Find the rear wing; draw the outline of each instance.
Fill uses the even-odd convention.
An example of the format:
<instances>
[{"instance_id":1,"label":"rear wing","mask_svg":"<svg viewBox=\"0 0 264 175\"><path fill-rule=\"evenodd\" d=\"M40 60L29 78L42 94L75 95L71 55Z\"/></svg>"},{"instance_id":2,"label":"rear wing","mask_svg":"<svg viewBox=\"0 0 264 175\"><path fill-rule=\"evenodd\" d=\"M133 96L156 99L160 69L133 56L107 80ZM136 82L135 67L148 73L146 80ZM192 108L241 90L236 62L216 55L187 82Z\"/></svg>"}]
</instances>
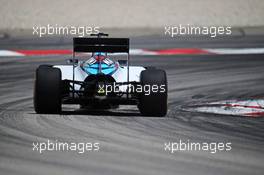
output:
<instances>
[{"instance_id":1,"label":"rear wing","mask_svg":"<svg viewBox=\"0 0 264 175\"><path fill-rule=\"evenodd\" d=\"M129 55L129 38L73 38L73 52L98 52L121 53L128 53Z\"/></svg>"}]
</instances>

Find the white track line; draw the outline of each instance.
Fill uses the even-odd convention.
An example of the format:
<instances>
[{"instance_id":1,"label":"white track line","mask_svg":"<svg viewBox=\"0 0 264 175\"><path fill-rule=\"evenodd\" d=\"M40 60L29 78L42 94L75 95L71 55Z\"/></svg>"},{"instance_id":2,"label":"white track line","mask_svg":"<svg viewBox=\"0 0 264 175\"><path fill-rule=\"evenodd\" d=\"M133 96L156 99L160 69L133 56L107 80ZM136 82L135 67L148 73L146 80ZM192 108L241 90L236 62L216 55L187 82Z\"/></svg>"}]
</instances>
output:
<instances>
[{"instance_id":1,"label":"white track line","mask_svg":"<svg viewBox=\"0 0 264 175\"><path fill-rule=\"evenodd\" d=\"M258 113L263 113L264 115L264 100L260 99L256 99L252 100L238 101L236 100L222 101L204 104L204 105L197 107L187 109L190 111L202 112L206 113L221 114L228 115L247 116L256 116L253 114Z\"/></svg>"},{"instance_id":2,"label":"white track line","mask_svg":"<svg viewBox=\"0 0 264 175\"><path fill-rule=\"evenodd\" d=\"M4 56L2 57L7 56L25 56L25 55L18 52L6 50L0 50L0 56Z\"/></svg>"},{"instance_id":3,"label":"white track line","mask_svg":"<svg viewBox=\"0 0 264 175\"><path fill-rule=\"evenodd\" d=\"M224 55L227 54L264 54L264 48L221 48L217 49L204 49L207 51L214 54Z\"/></svg>"},{"instance_id":4,"label":"white track line","mask_svg":"<svg viewBox=\"0 0 264 175\"><path fill-rule=\"evenodd\" d=\"M202 49L195 49L195 51L200 50L200 51L208 54L227 55L232 54L230 55L247 54L264 54L264 48L214 48L212 49L206 48ZM173 48L175 49L170 49L170 53L160 53L161 50L153 51L155 50L137 49L130 49L130 54L133 55L188 55L191 53L187 52L185 53L183 52L182 54L182 49ZM19 52L8 50L0 50L0 57L17 56L30 56L25 53L25 54L21 53L21 51ZM41 55L44 53L36 53L32 55ZM181 54L178 53L179 50L181 50ZM193 48L191 48L187 50L191 50ZM50 55L52 55L53 52L52 51ZM44 55L48 55L50 54L46 54ZM195 55L196 54L191 54L193 55ZM175 50L175 52L172 51ZM165 51L167 50L166 48Z\"/></svg>"}]
</instances>

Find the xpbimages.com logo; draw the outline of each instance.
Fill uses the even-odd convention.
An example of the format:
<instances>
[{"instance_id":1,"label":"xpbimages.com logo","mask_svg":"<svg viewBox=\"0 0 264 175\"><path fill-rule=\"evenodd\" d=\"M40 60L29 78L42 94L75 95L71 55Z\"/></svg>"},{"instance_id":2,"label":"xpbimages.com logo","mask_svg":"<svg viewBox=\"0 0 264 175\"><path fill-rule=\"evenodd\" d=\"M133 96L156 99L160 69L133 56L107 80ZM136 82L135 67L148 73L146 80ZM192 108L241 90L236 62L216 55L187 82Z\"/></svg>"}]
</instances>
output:
<instances>
[{"instance_id":1,"label":"xpbimages.com logo","mask_svg":"<svg viewBox=\"0 0 264 175\"><path fill-rule=\"evenodd\" d=\"M165 26L164 29L164 34L173 38L174 37L188 35L206 35L211 37L212 38L223 35L231 35L232 33L232 27L230 26L194 26L189 24L185 25L179 24L180 25L172 26Z\"/></svg>"},{"instance_id":2,"label":"xpbimages.com logo","mask_svg":"<svg viewBox=\"0 0 264 175\"><path fill-rule=\"evenodd\" d=\"M193 142L189 140L180 140L176 142L165 142L164 145L164 149L165 151L173 154L174 153L181 151L203 151L208 152L214 154L218 152L229 151L233 150L232 149L232 143L230 142Z\"/></svg>"},{"instance_id":3,"label":"xpbimages.com logo","mask_svg":"<svg viewBox=\"0 0 264 175\"><path fill-rule=\"evenodd\" d=\"M57 140L53 141L52 140L48 140L45 142L33 142L32 145L32 150L40 153L41 155L43 152L50 151L48 152L55 151L63 151L61 152L68 151L72 151L82 154L86 152L99 151L100 149L100 144L97 142L77 142L79 143L73 142L61 142Z\"/></svg>"},{"instance_id":4,"label":"xpbimages.com logo","mask_svg":"<svg viewBox=\"0 0 264 175\"><path fill-rule=\"evenodd\" d=\"M87 36L93 33L94 34L96 34L100 32L100 27L82 26L59 26L58 24L52 25L48 24L44 26L33 26L33 30L32 34L37 36L42 37L46 35L75 35L79 37L82 37Z\"/></svg>"},{"instance_id":5,"label":"xpbimages.com logo","mask_svg":"<svg viewBox=\"0 0 264 175\"><path fill-rule=\"evenodd\" d=\"M127 92L134 93L140 93L140 94L144 93L144 95L148 95L158 93L165 93L166 91L166 86L165 84L157 85L156 84L152 85L146 84L144 85L138 84L134 85L129 85L129 91ZM98 87L98 93L103 93L107 95L113 93L118 93L122 92L120 90L122 85L116 84L115 82L112 84L107 85L103 84L99 84Z\"/></svg>"}]
</instances>

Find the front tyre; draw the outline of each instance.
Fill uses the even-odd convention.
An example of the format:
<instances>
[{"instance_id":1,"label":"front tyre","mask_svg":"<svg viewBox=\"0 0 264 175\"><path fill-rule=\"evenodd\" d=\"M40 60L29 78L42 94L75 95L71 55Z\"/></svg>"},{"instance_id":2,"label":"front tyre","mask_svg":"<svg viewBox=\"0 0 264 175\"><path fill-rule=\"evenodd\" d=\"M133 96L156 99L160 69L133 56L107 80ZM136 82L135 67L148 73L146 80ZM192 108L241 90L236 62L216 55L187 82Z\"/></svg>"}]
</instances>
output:
<instances>
[{"instance_id":1,"label":"front tyre","mask_svg":"<svg viewBox=\"0 0 264 175\"><path fill-rule=\"evenodd\" d=\"M41 113L45 114L50 113L57 113L57 114L61 112L61 73L60 69L42 65L37 68L36 72L36 76L34 94L34 108L36 112L37 113Z\"/></svg>"},{"instance_id":2,"label":"front tyre","mask_svg":"<svg viewBox=\"0 0 264 175\"><path fill-rule=\"evenodd\" d=\"M140 111L142 115L147 116L156 116L161 117L166 115L167 113L167 80L166 73L164 70L156 69L148 69L141 72L140 80L143 87L146 86L150 87L150 89L151 89L149 93L143 92L139 97L139 104L138 106ZM158 92L156 87L160 87L159 88Z\"/></svg>"}]
</instances>

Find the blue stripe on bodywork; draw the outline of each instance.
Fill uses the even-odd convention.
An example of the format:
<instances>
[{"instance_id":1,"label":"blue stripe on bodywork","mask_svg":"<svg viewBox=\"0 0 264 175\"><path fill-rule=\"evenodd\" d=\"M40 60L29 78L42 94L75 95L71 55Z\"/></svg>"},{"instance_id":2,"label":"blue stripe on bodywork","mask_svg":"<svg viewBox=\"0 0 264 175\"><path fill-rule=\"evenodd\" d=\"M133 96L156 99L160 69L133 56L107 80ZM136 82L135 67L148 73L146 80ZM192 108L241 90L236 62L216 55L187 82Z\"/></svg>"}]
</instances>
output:
<instances>
[{"instance_id":1,"label":"blue stripe on bodywork","mask_svg":"<svg viewBox=\"0 0 264 175\"><path fill-rule=\"evenodd\" d=\"M110 75L114 73L117 69L118 68L114 65L116 64L114 64L110 66L104 63L102 63L101 66L101 70L103 74ZM89 74L98 74L99 72L99 65L98 63L94 63L96 64L88 65L83 67L84 71Z\"/></svg>"}]
</instances>

